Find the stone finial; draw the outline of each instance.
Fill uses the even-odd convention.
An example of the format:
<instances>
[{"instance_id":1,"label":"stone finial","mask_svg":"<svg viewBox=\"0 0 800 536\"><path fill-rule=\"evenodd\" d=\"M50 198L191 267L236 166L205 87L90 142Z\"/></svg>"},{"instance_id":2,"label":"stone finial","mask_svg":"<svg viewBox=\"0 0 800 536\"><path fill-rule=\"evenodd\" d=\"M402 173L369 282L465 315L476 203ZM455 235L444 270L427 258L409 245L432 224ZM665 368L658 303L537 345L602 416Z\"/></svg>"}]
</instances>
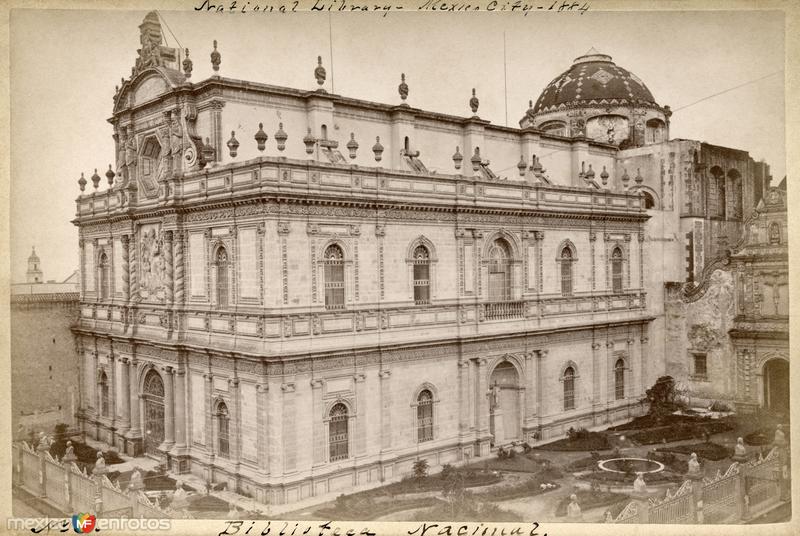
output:
<instances>
[{"instance_id":1,"label":"stone finial","mask_svg":"<svg viewBox=\"0 0 800 536\"><path fill-rule=\"evenodd\" d=\"M313 153L314 146L317 140L313 137L311 131L310 126L307 131L307 135L302 139L306 147L306 153L310 155Z\"/></svg>"},{"instance_id":2,"label":"stone finial","mask_svg":"<svg viewBox=\"0 0 800 536\"><path fill-rule=\"evenodd\" d=\"M609 175L606 169L606 168L605 164L602 171L600 175L602 182L603 186L607 185Z\"/></svg>"},{"instance_id":3,"label":"stone finial","mask_svg":"<svg viewBox=\"0 0 800 536\"><path fill-rule=\"evenodd\" d=\"M374 144L372 149L375 156L376 162L380 162L382 158L382 153L384 152L384 148L380 141L380 137L376 135L376 143Z\"/></svg>"},{"instance_id":4,"label":"stone finial","mask_svg":"<svg viewBox=\"0 0 800 536\"><path fill-rule=\"evenodd\" d=\"M529 111L533 112L533 101L531 100L529 100Z\"/></svg>"},{"instance_id":5,"label":"stone finial","mask_svg":"<svg viewBox=\"0 0 800 536\"><path fill-rule=\"evenodd\" d=\"M643 180L643 178L640 172L640 168L637 168L637 173L634 179L637 184L642 184Z\"/></svg>"},{"instance_id":6,"label":"stone finial","mask_svg":"<svg viewBox=\"0 0 800 536\"><path fill-rule=\"evenodd\" d=\"M318 62L317 66L314 71L314 75L316 79L318 85L321 86L325 83L326 77L326 71L322 64L322 60L321 56L318 56Z\"/></svg>"},{"instance_id":7,"label":"stone finial","mask_svg":"<svg viewBox=\"0 0 800 536\"><path fill-rule=\"evenodd\" d=\"M105 174L109 185L109 187L113 186L114 181L115 173L112 169L112 165L110 163L108 169Z\"/></svg>"},{"instance_id":8,"label":"stone finial","mask_svg":"<svg viewBox=\"0 0 800 536\"><path fill-rule=\"evenodd\" d=\"M670 106L669 105L665 105L664 107L663 105L663 112L667 121L668 124L671 117L673 113Z\"/></svg>"},{"instance_id":9,"label":"stone finial","mask_svg":"<svg viewBox=\"0 0 800 536\"><path fill-rule=\"evenodd\" d=\"M94 173L91 177L91 180L93 184L93 186L96 190L99 186L99 184L101 179L97 172L97 168L95 168Z\"/></svg>"},{"instance_id":10,"label":"stone finial","mask_svg":"<svg viewBox=\"0 0 800 536\"><path fill-rule=\"evenodd\" d=\"M214 148L210 145L210 140L207 136L205 142L200 151L202 159L204 163L209 163L214 161L215 157L215 153Z\"/></svg>"},{"instance_id":11,"label":"stone finial","mask_svg":"<svg viewBox=\"0 0 800 536\"><path fill-rule=\"evenodd\" d=\"M182 63L183 70L186 78L190 79L193 68L193 63L189 56L189 51L188 47L185 51L185 57Z\"/></svg>"},{"instance_id":12,"label":"stone finial","mask_svg":"<svg viewBox=\"0 0 800 536\"><path fill-rule=\"evenodd\" d=\"M621 178L622 183L625 188L627 188L630 180L630 178L627 172L626 168L623 169L623 174Z\"/></svg>"},{"instance_id":13,"label":"stone finial","mask_svg":"<svg viewBox=\"0 0 800 536\"><path fill-rule=\"evenodd\" d=\"M215 72L218 72L220 67L221 61L221 55L217 49L218 45L216 39L213 42L213 50L210 56L211 58L212 67Z\"/></svg>"},{"instance_id":14,"label":"stone finial","mask_svg":"<svg viewBox=\"0 0 800 536\"><path fill-rule=\"evenodd\" d=\"M592 164L589 164L589 168L585 175L586 181L589 182L593 181L595 176L595 173L592 168Z\"/></svg>"},{"instance_id":15,"label":"stone finial","mask_svg":"<svg viewBox=\"0 0 800 536\"><path fill-rule=\"evenodd\" d=\"M351 132L350 139L346 145L349 152L349 156L352 160L356 158L356 153L359 147L359 145L354 137L354 133Z\"/></svg>"},{"instance_id":16,"label":"stone finial","mask_svg":"<svg viewBox=\"0 0 800 536\"><path fill-rule=\"evenodd\" d=\"M274 137L277 143L277 147L279 151L283 151L285 148L285 144L288 137L287 133L283 129L283 124L284 123L280 122L278 131L275 132Z\"/></svg>"},{"instance_id":17,"label":"stone finial","mask_svg":"<svg viewBox=\"0 0 800 536\"><path fill-rule=\"evenodd\" d=\"M543 172L543 168L539 159L537 155L534 154L532 158L533 158L532 168L535 174L540 174Z\"/></svg>"},{"instance_id":18,"label":"stone finial","mask_svg":"<svg viewBox=\"0 0 800 536\"><path fill-rule=\"evenodd\" d=\"M580 181L584 181L586 176L585 167L585 161L581 161L581 169L578 175L578 177Z\"/></svg>"},{"instance_id":19,"label":"stone finial","mask_svg":"<svg viewBox=\"0 0 800 536\"><path fill-rule=\"evenodd\" d=\"M257 143L257 147L259 151L264 151L266 142L269 136L264 132L263 127L263 123L259 123L259 129L256 133L254 137Z\"/></svg>"},{"instance_id":20,"label":"stone finial","mask_svg":"<svg viewBox=\"0 0 800 536\"><path fill-rule=\"evenodd\" d=\"M240 145L238 141L235 137L235 131L231 131L231 138L228 140L227 145L229 149L229 153L231 157L236 157L239 145Z\"/></svg>"},{"instance_id":21,"label":"stone finial","mask_svg":"<svg viewBox=\"0 0 800 536\"><path fill-rule=\"evenodd\" d=\"M524 158L524 155L521 155L520 161L517 165L518 171L519 169L520 176L524 176L526 172L527 166L527 164Z\"/></svg>"},{"instance_id":22,"label":"stone finial","mask_svg":"<svg viewBox=\"0 0 800 536\"><path fill-rule=\"evenodd\" d=\"M405 74L401 72L401 82L398 87L398 90L402 100L405 102L408 96L409 92L409 87L406 83L405 78Z\"/></svg>"},{"instance_id":23,"label":"stone finial","mask_svg":"<svg viewBox=\"0 0 800 536\"><path fill-rule=\"evenodd\" d=\"M474 153L470 160L472 164L473 169L476 173L479 169L482 161L478 147L476 147L474 151Z\"/></svg>"},{"instance_id":24,"label":"stone finial","mask_svg":"<svg viewBox=\"0 0 800 536\"><path fill-rule=\"evenodd\" d=\"M78 181L79 187L81 192L85 191L85 189L87 182L85 178L84 179L84 174L85 173L81 172L81 175Z\"/></svg>"},{"instance_id":25,"label":"stone finial","mask_svg":"<svg viewBox=\"0 0 800 536\"><path fill-rule=\"evenodd\" d=\"M454 162L456 170L460 170L462 165L463 157L458 146L457 145L455 153L453 154L452 158Z\"/></svg>"},{"instance_id":26,"label":"stone finial","mask_svg":"<svg viewBox=\"0 0 800 536\"><path fill-rule=\"evenodd\" d=\"M479 106L479 100L476 95L476 89L472 87L472 96L469 101L469 104L473 114L477 114L477 113Z\"/></svg>"}]
</instances>

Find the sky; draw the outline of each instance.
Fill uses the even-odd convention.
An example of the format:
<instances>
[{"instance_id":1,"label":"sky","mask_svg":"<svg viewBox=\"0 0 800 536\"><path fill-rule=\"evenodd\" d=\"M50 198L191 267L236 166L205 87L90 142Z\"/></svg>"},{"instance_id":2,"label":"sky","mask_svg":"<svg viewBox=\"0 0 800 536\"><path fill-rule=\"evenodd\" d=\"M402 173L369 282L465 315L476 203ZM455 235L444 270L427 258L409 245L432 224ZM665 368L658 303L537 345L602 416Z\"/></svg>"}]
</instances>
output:
<instances>
[{"instance_id":1,"label":"sky","mask_svg":"<svg viewBox=\"0 0 800 536\"><path fill-rule=\"evenodd\" d=\"M212 75L209 55L215 38L222 56L221 76L304 89L317 89L313 72L320 54L336 94L391 104L400 103L397 91L401 71L407 75L410 106L455 115L472 115L467 104L474 86L480 99L480 116L496 124L516 126L529 105L551 80L570 66L574 58L594 47L643 80L659 104L672 106L671 137L697 140L748 151L755 160L766 159L777 182L786 174L784 103L784 20L781 12L588 12L583 15L537 13L526 18L516 14L478 13L443 14L435 13L349 14L297 13L288 15L199 13L192 11L161 11L162 16L194 61L193 82ZM89 178L96 167L101 175L115 157L110 118L115 88L134 65L144 11L22 10L11 12L11 281L24 281L27 257L35 245L46 279L63 280L78 266L78 229L72 225L80 173ZM759 80L683 108L702 99L753 80ZM173 36L164 28L169 46L176 46Z\"/></svg>"}]
</instances>

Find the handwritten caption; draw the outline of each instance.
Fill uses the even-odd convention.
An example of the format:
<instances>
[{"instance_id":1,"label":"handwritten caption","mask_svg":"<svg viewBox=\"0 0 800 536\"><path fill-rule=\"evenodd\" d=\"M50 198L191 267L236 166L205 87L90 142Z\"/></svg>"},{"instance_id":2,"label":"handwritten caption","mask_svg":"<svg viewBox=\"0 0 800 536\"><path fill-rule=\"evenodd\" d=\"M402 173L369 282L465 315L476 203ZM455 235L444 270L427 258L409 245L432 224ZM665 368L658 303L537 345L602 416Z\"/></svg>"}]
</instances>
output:
<instances>
[{"instance_id":1,"label":"handwritten caption","mask_svg":"<svg viewBox=\"0 0 800 536\"><path fill-rule=\"evenodd\" d=\"M260 13L275 13L284 14L302 12L382 12L384 17L393 12L411 12L415 11L430 12L503 12L519 13L525 16L531 13L539 12L583 14L590 10L590 1L557 0L546 0L541 3L529 2L522 0L488 0L468 2L452 2L444 0L421 0L417 6L409 7L390 3L360 2L356 0L316 0L306 9L300 9L299 0L272 3L255 0L200 0L193 10L201 12L249 14Z\"/></svg>"},{"instance_id":2,"label":"handwritten caption","mask_svg":"<svg viewBox=\"0 0 800 536\"><path fill-rule=\"evenodd\" d=\"M359 528L334 525L332 520L318 525L295 523L293 528L289 522L279 522L272 526L272 521L262 522L237 520L228 520L226 528L218 533L218 536L230 536L240 533L245 536L378 536L377 532L367 527ZM474 523L457 525L430 523L422 523L405 532L410 536L547 536L547 533L538 533L539 523L533 522L513 527L499 527L495 525L482 523Z\"/></svg>"}]
</instances>

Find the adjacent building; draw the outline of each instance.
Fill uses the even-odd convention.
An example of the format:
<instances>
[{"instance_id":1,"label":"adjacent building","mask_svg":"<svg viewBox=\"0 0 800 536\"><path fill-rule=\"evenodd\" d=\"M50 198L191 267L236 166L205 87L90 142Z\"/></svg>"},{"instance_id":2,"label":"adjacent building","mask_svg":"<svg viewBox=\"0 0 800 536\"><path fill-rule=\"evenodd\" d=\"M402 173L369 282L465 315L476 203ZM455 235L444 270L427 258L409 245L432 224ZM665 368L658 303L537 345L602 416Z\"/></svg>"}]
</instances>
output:
<instances>
[{"instance_id":1,"label":"adjacent building","mask_svg":"<svg viewBox=\"0 0 800 536\"><path fill-rule=\"evenodd\" d=\"M725 244L739 239L743 222L767 187L767 166L753 162L746 153L668 137L670 109L657 104L644 84L605 55L591 51L547 88L516 129L494 125L478 116L479 97L464 98L472 113L462 118L411 107L409 82L401 74L397 104L382 104L328 93L321 59L314 70L317 89L294 89L220 77L221 52L216 42L210 57L216 75L193 83L189 56L164 45L157 15L151 12L140 25L142 46L130 77L118 89L111 118L117 150L104 190L97 170L88 181L81 175L76 220L80 235L81 289L80 320L75 328L83 383L79 418L86 431L125 450L166 459L174 471L191 471L267 502L282 503L404 475L420 457L433 466L487 456L493 446L525 441L531 444L563 436L569 428L603 426L641 413L643 392L681 356L669 355L663 283L694 281Z\"/></svg>"}]
</instances>

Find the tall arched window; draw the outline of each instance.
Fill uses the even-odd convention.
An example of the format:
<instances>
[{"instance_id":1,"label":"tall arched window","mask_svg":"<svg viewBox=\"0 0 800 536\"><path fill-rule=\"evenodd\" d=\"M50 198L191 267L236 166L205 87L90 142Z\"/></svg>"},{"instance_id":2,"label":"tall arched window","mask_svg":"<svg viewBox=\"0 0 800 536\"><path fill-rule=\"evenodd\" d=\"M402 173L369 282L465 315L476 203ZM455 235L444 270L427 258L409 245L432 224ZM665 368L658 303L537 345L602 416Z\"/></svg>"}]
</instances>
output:
<instances>
[{"instance_id":1,"label":"tall arched window","mask_svg":"<svg viewBox=\"0 0 800 536\"><path fill-rule=\"evenodd\" d=\"M100 294L102 300L108 299L110 295L110 266L108 257L104 251L99 258L99 272Z\"/></svg>"},{"instance_id":2,"label":"tall arched window","mask_svg":"<svg viewBox=\"0 0 800 536\"><path fill-rule=\"evenodd\" d=\"M428 249L424 246L420 245L415 248L413 255L413 277L414 295L415 305L430 304L430 255Z\"/></svg>"},{"instance_id":3,"label":"tall arched window","mask_svg":"<svg viewBox=\"0 0 800 536\"><path fill-rule=\"evenodd\" d=\"M349 437L348 426L348 409L343 403L338 403L330 410L329 433L329 462L347 459L349 455L348 450Z\"/></svg>"},{"instance_id":4,"label":"tall arched window","mask_svg":"<svg viewBox=\"0 0 800 536\"><path fill-rule=\"evenodd\" d=\"M708 192L707 201L709 216L716 217L725 218L726 209L725 175L721 168L713 166L710 171L711 176L708 185Z\"/></svg>"},{"instance_id":5,"label":"tall arched window","mask_svg":"<svg viewBox=\"0 0 800 536\"><path fill-rule=\"evenodd\" d=\"M216 416L217 424L217 448L218 454L222 457L228 458L230 455L230 446L229 427L230 419L228 410L226 405L224 402L220 401L217 406Z\"/></svg>"},{"instance_id":6,"label":"tall arched window","mask_svg":"<svg viewBox=\"0 0 800 536\"><path fill-rule=\"evenodd\" d=\"M645 209L651 209L655 208L655 201L653 197L649 192L645 191L643 193L644 197L644 201Z\"/></svg>"},{"instance_id":7,"label":"tall arched window","mask_svg":"<svg viewBox=\"0 0 800 536\"><path fill-rule=\"evenodd\" d=\"M565 245L560 254L560 266L561 288L562 296L571 296L573 291L573 270L572 263L574 259L570 248Z\"/></svg>"},{"instance_id":8,"label":"tall arched window","mask_svg":"<svg viewBox=\"0 0 800 536\"><path fill-rule=\"evenodd\" d=\"M223 308L228 307L229 295L229 262L227 252L224 247L218 247L215 260L216 270L216 287L217 303L218 307Z\"/></svg>"},{"instance_id":9,"label":"tall arched window","mask_svg":"<svg viewBox=\"0 0 800 536\"><path fill-rule=\"evenodd\" d=\"M575 370L572 366L566 368L563 375L563 404L564 410L571 410L575 408Z\"/></svg>"},{"instance_id":10,"label":"tall arched window","mask_svg":"<svg viewBox=\"0 0 800 536\"><path fill-rule=\"evenodd\" d=\"M100 408L101 416L108 417L110 413L110 399L108 378L105 371L101 371L99 379Z\"/></svg>"},{"instance_id":11,"label":"tall arched window","mask_svg":"<svg viewBox=\"0 0 800 536\"><path fill-rule=\"evenodd\" d=\"M615 398L617 400L621 400L625 398L625 365L624 360L620 358L617 361L614 368L614 376Z\"/></svg>"},{"instance_id":12,"label":"tall arched window","mask_svg":"<svg viewBox=\"0 0 800 536\"><path fill-rule=\"evenodd\" d=\"M433 440L433 396L430 390L426 389L421 391L417 398L417 420L418 442L423 442Z\"/></svg>"},{"instance_id":13,"label":"tall arched window","mask_svg":"<svg viewBox=\"0 0 800 536\"><path fill-rule=\"evenodd\" d=\"M343 309L345 305L344 255L342 250L337 244L331 244L325 251L323 260L324 268L325 306L328 309Z\"/></svg>"},{"instance_id":14,"label":"tall arched window","mask_svg":"<svg viewBox=\"0 0 800 536\"><path fill-rule=\"evenodd\" d=\"M510 249L507 242L502 239L496 239L489 250L489 301L505 301L511 299L511 260Z\"/></svg>"},{"instance_id":15,"label":"tall arched window","mask_svg":"<svg viewBox=\"0 0 800 536\"><path fill-rule=\"evenodd\" d=\"M623 259L622 250L618 247L613 249L611 261L612 283L612 289L614 293L621 293L623 290Z\"/></svg>"}]
</instances>

